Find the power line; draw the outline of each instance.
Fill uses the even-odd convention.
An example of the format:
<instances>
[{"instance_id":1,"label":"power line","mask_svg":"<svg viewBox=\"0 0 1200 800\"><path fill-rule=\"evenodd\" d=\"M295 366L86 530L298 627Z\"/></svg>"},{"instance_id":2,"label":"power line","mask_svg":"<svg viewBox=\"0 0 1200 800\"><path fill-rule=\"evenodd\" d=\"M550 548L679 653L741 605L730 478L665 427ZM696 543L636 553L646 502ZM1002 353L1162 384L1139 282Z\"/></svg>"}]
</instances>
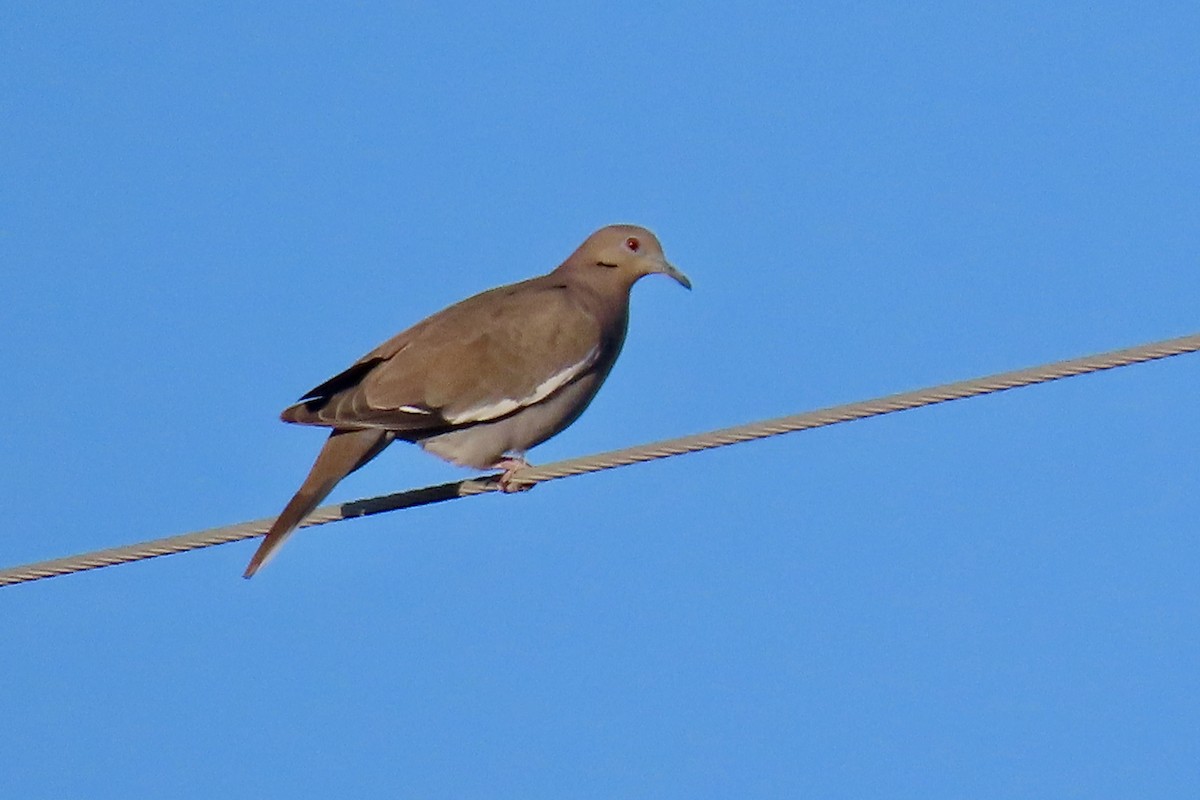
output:
<instances>
[{"instance_id":1,"label":"power line","mask_svg":"<svg viewBox=\"0 0 1200 800\"><path fill-rule=\"evenodd\" d=\"M800 431L927 406L1200 351L1200 333L1187 336L898 394L591 455L520 470L512 478L523 483L533 484ZM272 517L0 570L0 586L9 585L192 550L263 535L273 521ZM494 475L421 488L317 509L300 525L306 527L486 493L499 489Z\"/></svg>"}]
</instances>

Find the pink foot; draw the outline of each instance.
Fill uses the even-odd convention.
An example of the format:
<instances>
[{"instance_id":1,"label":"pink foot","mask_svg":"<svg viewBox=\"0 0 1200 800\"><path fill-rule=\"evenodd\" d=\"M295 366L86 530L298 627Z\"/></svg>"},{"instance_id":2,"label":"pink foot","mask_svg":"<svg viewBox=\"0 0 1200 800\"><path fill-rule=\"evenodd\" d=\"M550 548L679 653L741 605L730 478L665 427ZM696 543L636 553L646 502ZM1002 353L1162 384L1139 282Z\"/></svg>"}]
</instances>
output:
<instances>
[{"instance_id":1,"label":"pink foot","mask_svg":"<svg viewBox=\"0 0 1200 800\"><path fill-rule=\"evenodd\" d=\"M516 471L530 466L523 457L506 457L494 464L492 468L504 470L503 474L497 478L500 490L506 493L514 493L527 491L533 488L534 484L521 482L512 476Z\"/></svg>"}]
</instances>

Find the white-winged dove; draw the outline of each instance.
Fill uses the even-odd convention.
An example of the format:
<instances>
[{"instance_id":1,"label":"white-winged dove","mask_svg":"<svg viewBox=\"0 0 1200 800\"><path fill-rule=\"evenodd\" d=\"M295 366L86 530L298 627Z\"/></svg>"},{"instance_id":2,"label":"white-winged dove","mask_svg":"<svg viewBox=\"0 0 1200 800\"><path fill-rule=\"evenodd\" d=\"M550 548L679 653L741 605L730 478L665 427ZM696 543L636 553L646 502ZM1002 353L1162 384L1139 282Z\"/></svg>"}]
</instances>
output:
<instances>
[{"instance_id":1,"label":"white-winged dove","mask_svg":"<svg viewBox=\"0 0 1200 800\"><path fill-rule=\"evenodd\" d=\"M689 278L666 260L660 243L651 231L632 225L611 225L594 233L556 269L543 276L487 291L444 309L380 345L344 371L308 392L280 416L286 422L329 427L332 431L303 484L272 525L244 573L248 579L260 569L304 517L322 501L342 478L370 461L396 438L416 443L425 450L460 466L504 469L500 486L507 492L523 488L509 479L515 470L526 465L523 453L567 428L584 411L611 370L626 337L631 286L644 275L662 272L691 289Z\"/></svg>"}]
</instances>

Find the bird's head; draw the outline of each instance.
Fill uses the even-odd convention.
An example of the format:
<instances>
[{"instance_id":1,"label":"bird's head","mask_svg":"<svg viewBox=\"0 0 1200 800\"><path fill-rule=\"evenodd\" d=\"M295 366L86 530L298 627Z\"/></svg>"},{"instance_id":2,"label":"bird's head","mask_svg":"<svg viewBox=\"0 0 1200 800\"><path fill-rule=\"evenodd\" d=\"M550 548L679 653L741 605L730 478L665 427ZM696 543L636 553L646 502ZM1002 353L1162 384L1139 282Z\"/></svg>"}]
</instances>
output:
<instances>
[{"instance_id":1,"label":"bird's head","mask_svg":"<svg viewBox=\"0 0 1200 800\"><path fill-rule=\"evenodd\" d=\"M570 269L593 283L615 284L627 288L643 276L655 273L668 275L686 288L692 289L689 278L667 260L657 237L647 229L632 225L611 225L597 231L587 238L560 269Z\"/></svg>"}]
</instances>

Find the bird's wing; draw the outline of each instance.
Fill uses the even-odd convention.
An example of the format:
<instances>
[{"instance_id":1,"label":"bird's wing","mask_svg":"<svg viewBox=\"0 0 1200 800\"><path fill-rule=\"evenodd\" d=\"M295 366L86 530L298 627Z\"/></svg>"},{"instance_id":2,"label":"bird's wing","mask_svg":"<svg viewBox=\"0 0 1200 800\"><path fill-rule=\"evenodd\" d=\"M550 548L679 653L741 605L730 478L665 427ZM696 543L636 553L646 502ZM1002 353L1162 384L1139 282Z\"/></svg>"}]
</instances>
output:
<instances>
[{"instance_id":1,"label":"bird's wing","mask_svg":"<svg viewBox=\"0 0 1200 800\"><path fill-rule=\"evenodd\" d=\"M482 293L438 313L381 345L348 369L315 388L282 415L288 421L342 428L381 428L397 431L439 431L499 418L546 399L594 368L601 359L607 342L602 325L573 298L568 286L550 275Z\"/></svg>"}]
</instances>

